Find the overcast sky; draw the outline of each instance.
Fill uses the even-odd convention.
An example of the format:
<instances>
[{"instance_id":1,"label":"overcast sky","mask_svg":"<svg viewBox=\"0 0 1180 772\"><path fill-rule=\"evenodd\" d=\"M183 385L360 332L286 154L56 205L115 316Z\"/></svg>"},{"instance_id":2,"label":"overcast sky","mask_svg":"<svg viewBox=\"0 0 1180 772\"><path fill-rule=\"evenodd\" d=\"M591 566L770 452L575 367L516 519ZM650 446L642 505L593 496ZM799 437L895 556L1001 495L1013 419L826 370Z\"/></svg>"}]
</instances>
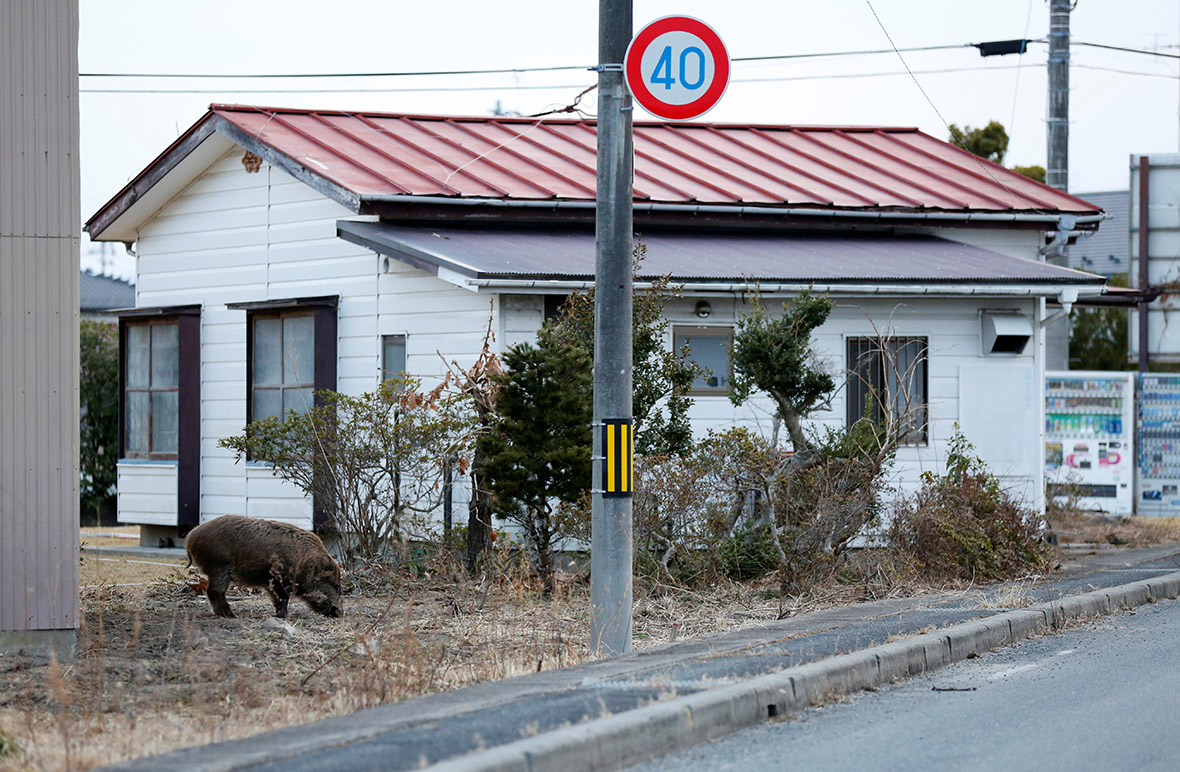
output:
<instances>
[{"instance_id":1,"label":"overcast sky","mask_svg":"<svg viewBox=\"0 0 1180 772\"><path fill-rule=\"evenodd\" d=\"M495 108L527 115L567 105L597 78L582 68L540 73L364 78L250 79L91 77L95 73L207 74L309 74L585 67L596 64L598 3L591 0L443 0L410 2L211 0L183 3L154 0L80 0L82 218L86 219L204 113L210 103L378 110L407 113L490 115ZM1012 135L1006 165L1045 165L1046 44L1033 44L1025 55L983 58L972 48L896 53L734 63L731 84L720 104L700 120L747 123L915 126L945 140L949 123L979 126L998 119ZM1129 154L1178 152L1180 138L1180 3L1175 0L1080 0L1072 15L1070 189L1074 194L1127 188ZM1014 38L1046 39L1049 3L1037 0L634 0L635 30L661 16L683 13L706 21L722 36L733 58L892 49L950 45ZM128 278L134 269L121 247L108 252L106 270ZM1171 58L1099 49L1078 42L1160 51ZM99 269L99 259L84 245L83 268ZM596 106L592 91L581 104L591 116Z\"/></svg>"}]
</instances>

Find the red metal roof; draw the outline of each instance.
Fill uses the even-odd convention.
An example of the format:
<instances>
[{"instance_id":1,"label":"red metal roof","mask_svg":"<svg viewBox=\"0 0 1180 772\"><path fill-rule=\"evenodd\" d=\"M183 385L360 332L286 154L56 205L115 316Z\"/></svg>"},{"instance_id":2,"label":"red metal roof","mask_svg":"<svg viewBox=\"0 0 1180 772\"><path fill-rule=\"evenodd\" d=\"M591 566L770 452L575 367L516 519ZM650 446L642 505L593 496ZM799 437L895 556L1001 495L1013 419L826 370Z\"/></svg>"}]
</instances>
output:
<instances>
[{"instance_id":1,"label":"red metal roof","mask_svg":"<svg viewBox=\"0 0 1180 772\"><path fill-rule=\"evenodd\" d=\"M634 199L642 202L949 210L1094 212L1098 208L911 128L756 126L716 124L635 122L634 130L635 166ZM536 200L593 200L595 189L596 122L587 120L418 116L214 105L210 112L315 173L362 198L400 194Z\"/></svg>"},{"instance_id":2,"label":"red metal roof","mask_svg":"<svg viewBox=\"0 0 1180 772\"><path fill-rule=\"evenodd\" d=\"M295 109L217 104L86 223L93 238L122 216L212 133L219 133L272 162L359 213L367 202L389 203L410 195L445 202L461 199L497 200L509 205L536 202L593 202L596 182L596 122L591 120L429 116ZM807 210L841 216L841 212L952 213L967 220L974 213L1028 214L1048 222L1063 214L1096 214L1099 208L911 128L636 122L634 126L634 198L637 204L743 208Z\"/></svg>"}]
</instances>

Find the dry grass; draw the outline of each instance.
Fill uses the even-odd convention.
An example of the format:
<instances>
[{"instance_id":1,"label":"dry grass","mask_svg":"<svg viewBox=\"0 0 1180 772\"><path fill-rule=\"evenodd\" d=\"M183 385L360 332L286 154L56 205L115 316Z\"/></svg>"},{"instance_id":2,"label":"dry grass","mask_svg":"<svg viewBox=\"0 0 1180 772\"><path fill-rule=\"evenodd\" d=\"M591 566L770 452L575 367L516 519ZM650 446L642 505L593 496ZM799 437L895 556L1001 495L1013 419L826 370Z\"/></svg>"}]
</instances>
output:
<instances>
[{"instance_id":1,"label":"dry grass","mask_svg":"<svg viewBox=\"0 0 1180 772\"><path fill-rule=\"evenodd\" d=\"M1002 586L993 592L985 592L981 593L975 605L980 609L1007 610L1025 608L1045 602L1034 593L1035 581L1030 581L1026 583L1015 583Z\"/></svg>"},{"instance_id":2,"label":"dry grass","mask_svg":"<svg viewBox=\"0 0 1180 772\"><path fill-rule=\"evenodd\" d=\"M1180 540L1180 518L1136 517L1104 517L1066 508L1050 512L1047 518L1051 527L1061 544L1108 544L1121 546L1140 547Z\"/></svg>"},{"instance_id":3,"label":"dry grass","mask_svg":"<svg viewBox=\"0 0 1180 772\"><path fill-rule=\"evenodd\" d=\"M77 659L70 663L11 657L0 660L0 770L76 770L202 743L232 739L465 685L576 664L587 659L589 587L576 576L563 576L553 597L546 599L518 564L502 564L497 580L469 580L442 564L407 573L373 567L346 575L345 618L333 621L314 614L298 601L292 604L289 631L274 623L270 602L264 594L240 592L229 596L238 619L219 619L189 585L195 578L180 559L118 557L85 553L82 566L81 619ZM637 588L634 615L635 646L638 650L777 617L780 603L761 589L729 584L697 593L659 586Z\"/></svg>"},{"instance_id":4,"label":"dry grass","mask_svg":"<svg viewBox=\"0 0 1180 772\"><path fill-rule=\"evenodd\" d=\"M114 547L139 546L139 526L129 525L122 526L94 527L84 527L80 529L80 537L82 542L88 546Z\"/></svg>"},{"instance_id":5,"label":"dry grass","mask_svg":"<svg viewBox=\"0 0 1180 772\"><path fill-rule=\"evenodd\" d=\"M333 621L314 614L299 602L293 602L289 630L275 624L266 595L240 592L229 597L238 619L214 618L205 598L193 591L182 559L117 557L87 553L83 561L78 657L68 664L10 657L0 660L0 770L76 770L202 743L232 739L474 683L577 664L587 659L589 587L579 576L561 574L556 593L548 600L519 564L504 562L495 579L471 580L442 559L408 573L371 565L346 574L345 618ZM950 586L924 587L882 555L867 552L803 594L779 598L777 576L751 584L726 583L698 591L636 581L633 646L639 651L672 642L862 601L946 591ZM93 545L98 537L88 533L84 540Z\"/></svg>"}]
</instances>

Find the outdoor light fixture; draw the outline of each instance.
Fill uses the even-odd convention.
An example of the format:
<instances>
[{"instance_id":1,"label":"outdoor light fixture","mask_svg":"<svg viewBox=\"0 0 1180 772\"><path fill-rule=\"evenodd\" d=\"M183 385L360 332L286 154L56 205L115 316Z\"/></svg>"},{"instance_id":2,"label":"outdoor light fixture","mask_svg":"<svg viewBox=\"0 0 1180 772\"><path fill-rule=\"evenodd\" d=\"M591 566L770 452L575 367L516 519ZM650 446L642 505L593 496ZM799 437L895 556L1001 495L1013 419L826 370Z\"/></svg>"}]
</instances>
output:
<instances>
[{"instance_id":1,"label":"outdoor light fixture","mask_svg":"<svg viewBox=\"0 0 1180 772\"><path fill-rule=\"evenodd\" d=\"M712 311L711 305L706 301L702 300L695 303L694 312L699 318L707 318L711 315Z\"/></svg>"}]
</instances>

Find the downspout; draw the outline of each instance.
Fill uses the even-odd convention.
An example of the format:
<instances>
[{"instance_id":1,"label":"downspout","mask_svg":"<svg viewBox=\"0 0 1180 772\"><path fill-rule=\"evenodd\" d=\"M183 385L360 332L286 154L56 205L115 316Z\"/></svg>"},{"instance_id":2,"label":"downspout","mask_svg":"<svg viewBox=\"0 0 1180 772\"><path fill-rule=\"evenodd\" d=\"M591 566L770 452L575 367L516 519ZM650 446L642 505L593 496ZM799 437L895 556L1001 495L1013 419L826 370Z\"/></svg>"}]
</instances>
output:
<instances>
[{"instance_id":1,"label":"downspout","mask_svg":"<svg viewBox=\"0 0 1180 772\"><path fill-rule=\"evenodd\" d=\"M1078 222L1078 217L1074 215L1064 214L1060 217L1053 239L1047 244L1038 250L1041 255L1049 258L1061 256Z\"/></svg>"},{"instance_id":2,"label":"downspout","mask_svg":"<svg viewBox=\"0 0 1180 772\"><path fill-rule=\"evenodd\" d=\"M1058 296L1058 302L1063 306L1061 310L1043 318L1040 323L1040 327L1043 328L1059 319L1067 318L1071 312L1073 304L1078 300L1079 293L1076 288L1068 288L1063 290Z\"/></svg>"}]
</instances>

